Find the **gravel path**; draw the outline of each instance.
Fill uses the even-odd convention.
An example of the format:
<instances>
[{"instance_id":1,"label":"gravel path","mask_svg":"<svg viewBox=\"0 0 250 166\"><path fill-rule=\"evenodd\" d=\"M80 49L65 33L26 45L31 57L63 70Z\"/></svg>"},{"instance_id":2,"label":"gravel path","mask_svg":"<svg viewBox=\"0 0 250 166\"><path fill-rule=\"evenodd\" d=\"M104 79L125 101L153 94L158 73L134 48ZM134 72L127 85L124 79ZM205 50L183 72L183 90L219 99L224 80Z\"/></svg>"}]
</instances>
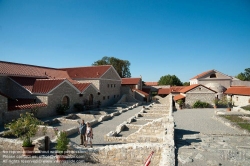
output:
<instances>
[{"instance_id":1,"label":"gravel path","mask_svg":"<svg viewBox=\"0 0 250 166\"><path fill-rule=\"evenodd\" d=\"M229 127L222 123L212 118L214 115L214 109L185 109L174 112L175 123L176 125L175 133L176 155L176 165L183 166L191 166L198 165L196 166L209 165L224 165L228 166L239 165L245 166L250 165L250 136L244 135L242 131Z\"/></svg>"}]
</instances>

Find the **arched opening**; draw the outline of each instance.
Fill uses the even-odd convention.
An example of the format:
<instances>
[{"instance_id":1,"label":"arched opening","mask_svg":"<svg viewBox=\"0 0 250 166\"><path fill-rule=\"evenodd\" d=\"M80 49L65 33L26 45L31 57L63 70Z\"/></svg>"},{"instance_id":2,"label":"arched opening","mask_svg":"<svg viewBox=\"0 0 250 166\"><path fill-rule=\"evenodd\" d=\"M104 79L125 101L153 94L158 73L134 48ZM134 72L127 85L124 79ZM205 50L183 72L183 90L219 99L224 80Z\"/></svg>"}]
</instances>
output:
<instances>
[{"instance_id":1,"label":"arched opening","mask_svg":"<svg viewBox=\"0 0 250 166\"><path fill-rule=\"evenodd\" d=\"M216 78L216 74L212 74L211 73L210 78Z\"/></svg>"},{"instance_id":2,"label":"arched opening","mask_svg":"<svg viewBox=\"0 0 250 166\"><path fill-rule=\"evenodd\" d=\"M93 105L93 94L90 94L89 97L89 105Z\"/></svg>"},{"instance_id":3,"label":"arched opening","mask_svg":"<svg viewBox=\"0 0 250 166\"><path fill-rule=\"evenodd\" d=\"M70 100L68 96L64 96L62 101L62 105L69 106L70 104Z\"/></svg>"}]
</instances>

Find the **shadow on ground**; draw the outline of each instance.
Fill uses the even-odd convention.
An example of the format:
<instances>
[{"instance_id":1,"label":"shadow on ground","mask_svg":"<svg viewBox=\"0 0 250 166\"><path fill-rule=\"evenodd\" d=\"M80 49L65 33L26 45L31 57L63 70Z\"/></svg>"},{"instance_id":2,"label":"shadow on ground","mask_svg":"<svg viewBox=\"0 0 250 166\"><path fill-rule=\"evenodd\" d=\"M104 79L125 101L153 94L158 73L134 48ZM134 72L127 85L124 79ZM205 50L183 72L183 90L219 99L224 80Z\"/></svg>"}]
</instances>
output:
<instances>
[{"instance_id":1,"label":"shadow on ground","mask_svg":"<svg viewBox=\"0 0 250 166\"><path fill-rule=\"evenodd\" d=\"M199 139L194 138L190 139L183 139L184 135L190 135L190 136L195 134L199 134L201 132L187 130L179 129L175 129L175 147L176 145L175 154L175 165L178 166L178 156L179 148L180 148L184 146L188 146L192 144L190 143L194 143L201 142L201 140Z\"/></svg>"}]
</instances>

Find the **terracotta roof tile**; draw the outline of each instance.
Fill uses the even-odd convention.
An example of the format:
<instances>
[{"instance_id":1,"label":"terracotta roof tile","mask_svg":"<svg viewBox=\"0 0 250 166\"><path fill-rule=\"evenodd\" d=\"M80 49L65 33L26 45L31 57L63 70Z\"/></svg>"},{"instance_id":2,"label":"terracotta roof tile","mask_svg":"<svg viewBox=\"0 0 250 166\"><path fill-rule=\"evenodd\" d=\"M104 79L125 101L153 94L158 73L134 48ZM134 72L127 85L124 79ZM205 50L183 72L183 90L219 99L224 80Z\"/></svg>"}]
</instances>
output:
<instances>
[{"instance_id":1,"label":"terracotta roof tile","mask_svg":"<svg viewBox=\"0 0 250 166\"><path fill-rule=\"evenodd\" d=\"M171 93L171 89L169 88L162 88L158 90L158 95L166 95Z\"/></svg>"},{"instance_id":2,"label":"terracotta roof tile","mask_svg":"<svg viewBox=\"0 0 250 166\"><path fill-rule=\"evenodd\" d=\"M140 83L141 79L142 78L122 78L122 80L121 84L124 85L135 85L139 83Z\"/></svg>"},{"instance_id":3,"label":"terracotta roof tile","mask_svg":"<svg viewBox=\"0 0 250 166\"><path fill-rule=\"evenodd\" d=\"M213 72L215 70L208 70L210 71L206 71L200 74L199 74L196 76L192 78L191 79L191 80L194 79L200 78L208 74L209 73Z\"/></svg>"},{"instance_id":4,"label":"terracotta roof tile","mask_svg":"<svg viewBox=\"0 0 250 166\"><path fill-rule=\"evenodd\" d=\"M90 83L75 83L77 84L73 84L78 90L82 92L88 87L92 84Z\"/></svg>"},{"instance_id":5,"label":"terracotta roof tile","mask_svg":"<svg viewBox=\"0 0 250 166\"><path fill-rule=\"evenodd\" d=\"M33 87L36 80L36 78L28 77L15 77L11 76L13 77L9 77L20 85L23 86L23 87L31 92L32 92Z\"/></svg>"},{"instance_id":6,"label":"terracotta roof tile","mask_svg":"<svg viewBox=\"0 0 250 166\"><path fill-rule=\"evenodd\" d=\"M113 66L110 65L102 65L98 66L94 66L84 67L68 68L62 68L61 70L67 71L69 75L72 79L76 79L91 78L99 78Z\"/></svg>"},{"instance_id":7,"label":"terracotta roof tile","mask_svg":"<svg viewBox=\"0 0 250 166\"><path fill-rule=\"evenodd\" d=\"M46 107L47 105L44 103L34 103L32 104L17 105L12 105L8 106L8 111L21 110L29 109L36 108Z\"/></svg>"},{"instance_id":8,"label":"terracotta roof tile","mask_svg":"<svg viewBox=\"0 0 250 166\"><path fill-rule=\"evenodd\" d=\"M34 103L36 102L35 99L23 98L18 98L16 99L9 99L8 102L8 109L9 111L16 110L30 109L34 108L38 108L48 106L44 103Z\"/></svg>"},{"instance_id":9,"label":"terracotta roof tile","mask_svg":"<svg viewBox=\"0 0 250 166\"><path fill-rule=\"evenodd\" d=\"M245 95L250 96L250 87L231 87L229 88L223 93L228 94L243 95Z\"/></svg>"},{"instance_id":10,"label":"terracotta roof tile","mask_svg":"<svg viewBox=\"0 0 250 166\"><path fill-rule=\"evenodd\" d=\"M181 93L185 93L199 86L205 87L206 88L214 92L217 92L201 84L194 84L189 86L188 86L184 88L179 91Z\"/></svg>"},{"instance_id":11,"label":"terracotta roof tile","mask_svg":"<svg viewBox=\"0 0 250 166\"><path fill-rule=\"evenodd\" d=\"M175 96L174 97L175 102L176 101L184 98L186 97L180 94Z\"/></svg>"},{"instance_id":12,"label":"terracotta roof tile","mask_svg":"<svg viewBox=\"0 0 250 166\"><path fill-rule=\"evenodd\" d=\"M64 81L66 80L64 79L37 79L34 85L32 92L35 93L39 93L46 94L48 93L53 89Z\"/></svg>"},{"instance_id":13,"label":"terracotta roof tile","mask_svg":"<svg viewBox=\"0 0 250 166\"><path fill-rule=\"evenodd\" d=\"M171 92L180 92L180 90L183 90L181 89L188 87L186 86L172 86L171 88L170 86Z\"/></svg>"},{"instance_id":14,"label":"terracotta roof tile","mask_svg":"<svg viewBox=\"0 0 250 166\"><path fill-rule=\"evenodd\" d=\"M136 91L142 94L146 97L147 96L149 96L149 94L145 92L138 89L133 89L133 91Z\"/></svg>"},{"instance_id":15,"label":"terracotta roof tile","mask_svg":"<svg viewBox=\"0 0 250 166\"><path fill-rule=\"evenodd\" d=\"M158 82L145 82L145 85L148 86L158 86Z\"/></svg>"},{"instance_id":16,"label":"terracotta roof tile","mask_svg":"<svg viewBox=\"0 0 250 166\"><path fill-rule=\"evenodd\" d=\"M0 61L0 75L14 76L25 77L32 77L47 78L51 78L53 79L58 78L62 78L67 79L71 81L71 79L66 71L61 70L53 68L44 67L31 65L26 64L22 64L9 62Z\"/></svg>"}]
</instances>

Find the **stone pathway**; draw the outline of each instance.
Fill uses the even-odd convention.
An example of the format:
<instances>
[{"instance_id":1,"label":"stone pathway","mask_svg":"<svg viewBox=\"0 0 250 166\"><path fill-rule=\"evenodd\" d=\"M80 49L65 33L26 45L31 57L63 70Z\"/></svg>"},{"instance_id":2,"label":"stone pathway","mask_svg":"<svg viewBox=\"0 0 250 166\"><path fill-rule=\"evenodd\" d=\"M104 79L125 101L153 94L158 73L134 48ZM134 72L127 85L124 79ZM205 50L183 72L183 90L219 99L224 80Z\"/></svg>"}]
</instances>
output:
<instances>
[{"instance_id":1,"label":"stone pathway","mask_svg":"<svg viewBox=\"0 0 250 166\"><path fill-rule=\"evenodd\" d=\"M117 126L123 122L128 120L130 118L142 110L142 106L138 106L138 107L132 109L122 113L122 114L119 115L109 119L105 121L103 121L93 126L93 131L94 135L93 144L94 147L99 147L108 145L117 144L113 142L108 142L104 141L104 135L108 134L111 131L115 131ZM80 138L78 133L77 133L70 136L71 141L79 145L80 143ZM128 134L128 131L125 133Z\"/></svg>"},{"instance_id":2,"label":"stone pathway","mask_svg":"<svg viewBox=\"0 0 250 166\"><path fill-rule=\"evenodd\" d=\"M194 166L209 165L213 166L226 165L226 166L237 165L245 166L250 165L250 135L243 134L243 132L239 130L231 128L220 122L212 118L214 115L215 109L185 109L178 111L174 112L174 116L176 127L175 133L176 155L176 165L183 166Z\"/></svg>"}]
</instances>

